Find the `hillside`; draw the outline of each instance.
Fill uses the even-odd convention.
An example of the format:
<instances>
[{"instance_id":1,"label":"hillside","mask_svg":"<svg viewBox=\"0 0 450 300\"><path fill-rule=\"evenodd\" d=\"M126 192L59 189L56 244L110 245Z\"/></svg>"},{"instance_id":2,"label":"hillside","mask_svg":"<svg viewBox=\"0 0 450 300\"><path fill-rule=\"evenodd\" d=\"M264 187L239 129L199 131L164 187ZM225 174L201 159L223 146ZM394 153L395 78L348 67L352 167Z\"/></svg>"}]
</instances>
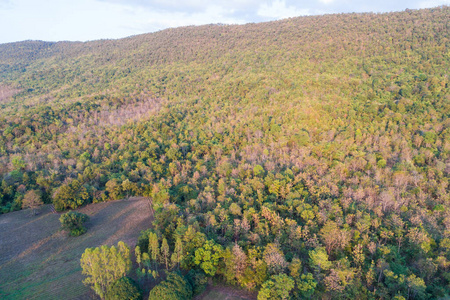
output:
<instances>
[{"instance_id":1,"label":"hillside","mask_svg":"<svg viewBox=\"0 0 450 300\"><path fill-rule=\"evenodd\" d=\"M62 210L72 207L79 199L80 191L88 193L81 203L108 201L132 195L152 197L155 211L153 230L161 241L166 237L173 252L177 239L182 239L185 251L184 271L203 272L219 280L251 290L262 290L284 274L295 283L289 296L300 298L392 298L396 296L412 299L438 298L450 295L450 212L449 208L450 138L450 37L450 7L378 14L345 14L292 18L275 22L241 25L213 25L178 28L116 40L104 40L82 43L29 41L0 45L0 200L3 213L20 209L26 190L38 190L44 200ZM194 262L194 251L207 245L207 240L222 249L216 272L212 274Z\"/></svg>"},{"instance_id":2,"label":"hillside","mask_svg":"<svg viewBox=\"0 0 450 300\"><path fill-rule=\"evenodd\" d=\"M67 233L60 231L59 214L51 213L49 205L42 209L38 216L30 216L30 212L26 210L0 216L0 223L2 227L0 234L0 298L5 299L84 299L91 298L89 288L82 284L83 276L81 272L79 260L85 248L116 244L120 240L125 241L131 245L136 244L140 231L148 228L151 223L151 217L147 200L129 200L95 204L84 207L79 211L90 215L90 221L87 225L89 232L78 238L68 237Z\"/></svg>"}]
</instances>

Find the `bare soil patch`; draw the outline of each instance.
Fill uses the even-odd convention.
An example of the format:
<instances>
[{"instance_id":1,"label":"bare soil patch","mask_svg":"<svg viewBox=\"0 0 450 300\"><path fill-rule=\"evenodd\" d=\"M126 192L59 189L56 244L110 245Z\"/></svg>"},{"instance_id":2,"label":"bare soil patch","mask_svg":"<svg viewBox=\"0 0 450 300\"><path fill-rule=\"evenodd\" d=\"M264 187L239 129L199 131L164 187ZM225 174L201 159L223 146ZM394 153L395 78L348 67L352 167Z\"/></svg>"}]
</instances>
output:
<instances>
[{"instance_id":1,"label":"bare soil patch","mask_svg":"<svg viewBox=\"0 0 450 300\"><path fill-rule=\"evenodd\" d=\"M216 285L209 285L205 291L201 294L195 297L194 300L257 300L257 292L251 292L234 287L221 284Z\"/></svg>"}]
</instances>

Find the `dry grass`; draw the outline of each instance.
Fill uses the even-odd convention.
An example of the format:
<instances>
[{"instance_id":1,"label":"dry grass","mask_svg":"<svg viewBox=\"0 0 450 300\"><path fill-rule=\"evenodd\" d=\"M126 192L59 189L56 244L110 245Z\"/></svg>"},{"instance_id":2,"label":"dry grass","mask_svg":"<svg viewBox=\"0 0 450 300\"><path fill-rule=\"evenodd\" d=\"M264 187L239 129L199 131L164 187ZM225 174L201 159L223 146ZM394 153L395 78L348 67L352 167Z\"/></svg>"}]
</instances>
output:
<instances>
[{"instance_id":1,"label":"dry grass","mask_svg":"<svg viewBox=\"0 0 450 300\"><path fill-rule=\"evenodd\" d=\"M84 250L89 247L96 247L104 244L109 245L115 244L121 240L134 247L140 231L148 228L151 224L151 216L147 200L142 199L126 200L94 204L84 207L78 211L85 213L90 216L90 220L87 224L88 232L80 237L68 237L66 233L60 231L59 214L52 214L48 206L43 207L39 215L30 217L29 211L19 211L0 216L0 299L90 299L95 298L88 288L82 284L83 276L81 272L79 261Z\"/></svg>"}]
</instances>

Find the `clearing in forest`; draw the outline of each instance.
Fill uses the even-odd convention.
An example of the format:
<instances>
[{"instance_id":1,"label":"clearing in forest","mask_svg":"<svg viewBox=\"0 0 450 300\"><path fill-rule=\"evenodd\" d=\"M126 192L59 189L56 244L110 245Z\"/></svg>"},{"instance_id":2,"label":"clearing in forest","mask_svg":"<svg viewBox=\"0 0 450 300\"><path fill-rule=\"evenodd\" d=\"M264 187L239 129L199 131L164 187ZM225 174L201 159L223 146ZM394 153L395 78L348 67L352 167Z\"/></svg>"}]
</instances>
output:
<instances>
[{"instance_id":1,"label":"clearing in forest","mask_svg":"<svg viewBox=\"0 0 450 300\"><path fill-rule=\"evenodd\" d=\"M79 237L70 237L64 232L60 231L59 213L52 213L49 205L42 207L39 214L35 216L30 216L30 211L26 210L0 215L0 299L92 299L95 295L81 282L85 277L81 274L80 259L82 254L86 248L104 245L116 245L118 241L124 241L133 249L141 230L148 229L151 225L152 218L147 200L142 198L92 204L77 210L88 215L91 219L86 224L87 232Z\"/></svg>"},{"instance_id":2,"label":"clearing in forest","mask_svg":"<svg viewBox=\"0 0 450 300\"><path fill-rule=\"evenodd\" d=\"M251 292L236 288L236 287L227 286L220 284L216 285L212 285L208 286L206 290L200 295L194 298L194 300L257 300L257 292Z\"/></svg>"}]
</instances>

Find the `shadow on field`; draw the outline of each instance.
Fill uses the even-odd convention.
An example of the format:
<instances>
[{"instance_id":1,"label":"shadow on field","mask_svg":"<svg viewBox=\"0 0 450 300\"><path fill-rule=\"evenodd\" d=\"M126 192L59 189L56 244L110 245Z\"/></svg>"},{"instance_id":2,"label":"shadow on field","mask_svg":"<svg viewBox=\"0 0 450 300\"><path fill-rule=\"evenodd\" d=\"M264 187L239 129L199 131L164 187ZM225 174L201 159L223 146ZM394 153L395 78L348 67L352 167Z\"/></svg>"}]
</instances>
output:
<instances>
[{"instance_id":1,"label":"shadow on field","mask_svg":"<svg viewBox=\"0 0 450 300\"><path fill-rule=\"evenodd\" d=\"M89 205L78 210L90 216L90 221L86 224L88 231L84 235L77 237L69 237L66 232L60 231L59 215L51 212L49 206L43 207L38 216L31 216L27 210L0 215L0 299L88 299L93 297L88 288L82 284L83 276L81 272L79 261L84 250L89 247L96 247L104 244L109 245L117 244L118 241L124 241L133 248L141 231L150 227L152 219L147 200L140 198L138 199L116 201Z\"/></svg>"}]
</instances>

